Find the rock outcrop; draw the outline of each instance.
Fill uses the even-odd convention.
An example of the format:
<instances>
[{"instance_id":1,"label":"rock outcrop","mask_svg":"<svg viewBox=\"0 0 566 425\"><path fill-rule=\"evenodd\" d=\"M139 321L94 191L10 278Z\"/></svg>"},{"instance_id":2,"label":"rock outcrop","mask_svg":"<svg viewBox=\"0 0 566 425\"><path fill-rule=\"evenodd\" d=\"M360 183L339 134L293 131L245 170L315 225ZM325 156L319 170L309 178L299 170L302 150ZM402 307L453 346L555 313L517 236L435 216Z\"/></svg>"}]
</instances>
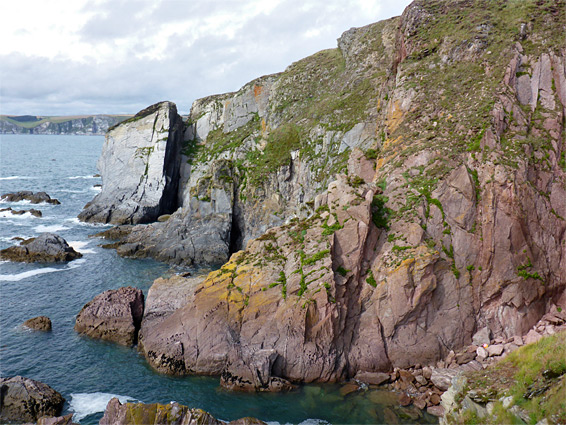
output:
<instances>
[{"instance_id":1,"label":"rock outcrop","mask_svg":"<svg viewBox=\"0 0 566 425\"><path fill-rule=\"evenodd\" d=\"M81 253L77 252L61 237L55 234L49 233L41 233L38 237L25 240L19 243L20 245L7 248L0 251L0 259L17 262L68 262L82 257Z\"/></svg>"},{"instance_id":2,"label":"rock outcrop","mask_svg":"<svg viewBox=\"0 0 566 425\"><path fill-rule=\"evenodd\" d=\"M51 331L52 327L52 323L49 317L43 316L39 316L26 320L22 325L33 330L44 331Z\"/></svg>"},{"instance_id":3,"label":"rock outcrop","mask_svg":"<svg viewBox=\"0 0 566 425\"><path fill-rule=\"evenodd\" d=\"M36 422L41 416L58 416L62 410L65 400L59 393L47 385L41 382L19 376L8 378L0 378L0 420L4 421L23 422Z\"/></svg>"},{"instance_id":4,"label":"rock outcrop","mask_svg":"<svg viewBox=\"0 0 566 425\"><path fill-rule=\"evenodd\" d=\"M123 287L116 290L108 290L98 295L84 306L77 316L74 330L89 337L112 341L127 346L136 344L144 308L144 299L143 292L139 289L131 287Z\"/></svg>"},{"instance_id":5,"label":"rock outcrop","mask_svg":"<svg viewBox=\"0 0 566 425\"><path fill-rule=\"evenodd\" d=\"M26 210L15 210L11 208L2 208L4 209L0 209L0 213L4 212L9 213L12 215L16 215L18 216L23 215L27 213L35 217L42 217L42 212L39 210L34 209Z\"/></svg>"},{"instance_id":6,"label":"rock outcrop","mask_svg":"<svg viewBox=\"0 0 566 425\"><path fill-rule=\"evenodd\" d=\"M237 92L196 100L187 129L178 189L178 210L165 221L130 228L116 245L121 255L146 256L187 264L228 262L199 285L187 304L145 330L141 349L152 366L165 373L223 374L225 384L265 389L278 379L294 382L331 381L434 364L455 352L463 364L470 354L461 351L482 328L481 338L508 340L523 335L554 305L566 310L566 149L564 120L566 103L566 51L563 46L564 22L557 7L529 0L516 10L505 2L416 1L398 18L347 31L338 41L338 48L324 51L291 65L285 72L252 81ZM481 23L461 16L485 16Z\"/></svg>"},{"instance_id":7,"label":"rock outcrop","mask_svg":"<svg viewBox=\"0 0 566 425\"><path fill-rule=\"evenodd\" d=\"M29 201L33 204L46 203L55 205L59 205L61 203L56 199L52 198L45 192L39 192L35 193L31 191L21 191L13 193L7 193L0 196L0 200L7 202L14 202Z\"/></svg>"},{"instance_id":8,"label":"rock outcrop","mask_svg":"<svg viewBox=\"0 0 566 425\"><path fill-rule=\"evenodd\" d=\"M184 125L181 118L177 113L176 106L169 102L161 102L145 109L132 118L109 129L98 164L102 180L102 191L88 204L78 217L81 221L120 224L134 224L154 221L158 216L174 211L177 206L177 191L179 178L180 152Z\"/></svg>"},{"instance_id":9,"label":"rock outcrop","mask_svg":"<svg viewBox=\"0 0 566 425\"><path fill-rule=\"evenodd\" d=\"M189 408L176 402L172 402L166 405L155 403L151 404L137 403L129 403L121 404L117 398L114 398L109 401L103 416L100 421L100 425L133 425L137 424L152 425L171 425L175 424L192 425L208 424L211 425L224 425L226 422L218 420L208 413L198 408ZM266 425L264 422L254 418L243 418L228 423L230 425Z\"/></svg>"}]
</instances>

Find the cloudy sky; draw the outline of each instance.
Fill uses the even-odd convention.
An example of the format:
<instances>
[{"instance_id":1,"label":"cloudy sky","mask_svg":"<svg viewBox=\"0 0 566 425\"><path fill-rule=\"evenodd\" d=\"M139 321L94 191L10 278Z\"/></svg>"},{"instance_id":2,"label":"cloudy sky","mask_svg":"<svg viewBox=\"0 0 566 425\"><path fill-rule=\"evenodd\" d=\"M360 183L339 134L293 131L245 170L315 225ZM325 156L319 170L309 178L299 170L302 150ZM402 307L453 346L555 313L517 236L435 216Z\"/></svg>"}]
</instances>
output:
<instances>
[{"instance_id":1,"label":"cloudy sky","mask_svg":"<svg viewBox=\"0 0 566 425\"><path fill-rule=\"evenodd\" d=\"M181 113L187 114L194 99L212 94L234 91L250 80L263 75L282 71L292 62L323 49L336 47L336 39L347 29L364 25L401 14L410 0L104 0L0 0L0 114L64 115L106 113L134 113L149 105L162 100L173 100Z\"/></svg>"}]
</instances>

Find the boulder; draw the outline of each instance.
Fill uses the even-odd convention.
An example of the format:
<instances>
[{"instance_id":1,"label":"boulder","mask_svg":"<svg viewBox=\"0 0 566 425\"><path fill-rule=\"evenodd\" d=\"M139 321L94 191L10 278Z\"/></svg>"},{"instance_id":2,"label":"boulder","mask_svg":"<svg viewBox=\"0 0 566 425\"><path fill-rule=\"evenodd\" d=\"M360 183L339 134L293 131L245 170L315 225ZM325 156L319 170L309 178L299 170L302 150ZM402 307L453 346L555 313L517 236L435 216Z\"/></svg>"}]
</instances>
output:
<instances>
[{"instance_id":1,"label":"boulder","mask_svg":"<svg viewBox=\"0 0 566 425\"><path fill-rule=\"evenodd\" d=\"M19 246L13 246L0 251L0 259L18 262L66 262L83 257L81 253L77 252L61 237L55 234L49 233L41 233L38 237L25 240L21 242Z\"/></svg>"},{"instance_id":2,"label":"boulder","mask_svg":"<svg viewBox=\"0 0 566 425\"><path fill-rule=\"evenodd\" d=\"M166 405L155 403L151 404L137 403L129 403L121 404L117 398L114 398L109 401L103 416L100 421L100 425L133 425L137 424L152 425L171 425L175 424L192 425L198 425L202 424L213 425L224 425L225 423L216 419L208 413L198 408L189 408L176 402L172 402ZM267 425L263 422L254 418L243 418L229 423L235 425Z\"/></svg>"},{"instance_id":3,"label":"boulder","mask_svg":"<svg viewBox=\"0 0 566 425\"><path fill-rule=\"evenodd\" d=\"M431 380L434 385L441 390L445 391L451 386L452 380L459 372L457 369L436 368L432 371Z\"/></svg>"},{"instance_id":4,"label":"boulder","mask_svg":"<svg viewBox=\"0 0 566 425\"><path fill-rule=\"evenodd\" d=\"M77 316L74 329L79 333L92 337L115 342L127 346L136 344L144 308L144 296L142 290L131 287L123 287L116 290L108 290L98 295L84 306Z\"/></svg>"},{"instance_id":5,"label":"boulder","mask_svg":"<svg viewBox=\"0 0 566 425\"><path fill-rule=\"evenodd\" d=\"M18 202L26 200L33 204L46 203L55 205L59 205L60 203L57 199L51 198L48 194L44 192L40 192L34 193L30 191L20 191L15 193L9 193L1 195L0 199L6 202Z\"/></svg>"},{"instance_id":6,"label":"boulder","mask_svg":"<svg viewBox=\"0 0 566 425\"><path fill-rule=\"evenodd\" d=\"M390 380L390 374L382 372L372 372L360 371L355 375L355 379L362 382L373 385L380 385Z\"/></svg>"},{"instance_id":7,"label":"boulder","mask_svg":"<svg viewBox=\"0 0 566 425\"><path fill-rule=\"evenodd\" d=\"M177 191L179 180L180 155L183 133L183 123L174 104L170 102L161 102L142 110L135 116L109 129L98 164L102 180L102 190L84 209L79 215L80 221L119 224L134 224L155 221L159 216L173 212L177 207Z\"/></svg>"},{"instance_id":8,"label":"boulder","mask_svg":"<svg viewBox=\"0 0 566 425\"><path fill-rule=\"evenodd\" d=\"M39 316L26 320L23 324L23 326L36 330L41 331L51 331L52 327L52 323L50 319L45 316Z\"/></svg>"},{"instance_id":9,"label":"boulder","mask_svg":"<svg viewBox=\"0 0 566 425\"><path fill-rule=\"evenodd\" d=\"M19 376L8 378L0 378L0 420L4 421L25 422L36 422L41 416L59 416L65 401L61 395L46 384L27 378Z\"/></svg>"}]
</instances>

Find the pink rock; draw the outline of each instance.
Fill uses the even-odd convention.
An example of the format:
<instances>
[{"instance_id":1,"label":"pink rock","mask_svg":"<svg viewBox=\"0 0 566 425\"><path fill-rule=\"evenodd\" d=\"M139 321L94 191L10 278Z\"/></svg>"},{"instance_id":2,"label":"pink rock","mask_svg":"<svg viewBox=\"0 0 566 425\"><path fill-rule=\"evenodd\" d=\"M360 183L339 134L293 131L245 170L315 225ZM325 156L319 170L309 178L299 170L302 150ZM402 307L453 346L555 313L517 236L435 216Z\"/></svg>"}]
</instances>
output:
<instances>
[{"instance_id":1,"label":"pink rock","mask_svg":"<svg viewBox=\"0 0 566 425\"><path fill-rule=\"evenodd\" d=\"M524 343L525 344L530 344L536 342L543 337L542 336L534 330L530 330L527 334L527 335L523 337Z\"/></svg>"}]
</instances>

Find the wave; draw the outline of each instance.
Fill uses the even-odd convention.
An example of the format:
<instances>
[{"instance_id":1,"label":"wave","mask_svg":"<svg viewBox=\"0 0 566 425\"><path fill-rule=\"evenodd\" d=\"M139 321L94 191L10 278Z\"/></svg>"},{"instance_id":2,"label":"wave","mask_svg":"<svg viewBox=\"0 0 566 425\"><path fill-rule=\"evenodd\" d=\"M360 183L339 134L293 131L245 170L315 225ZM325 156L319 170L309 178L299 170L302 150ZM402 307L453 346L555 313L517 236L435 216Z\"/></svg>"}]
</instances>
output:
<instances>
[{"instance_id":1,"label":"wave","mask_svg":"<svg viewBox=\"0 0 566 425\"><path fill-rule=\"evenodd\" d=\"M75 176L69 177L67 178L73 180L78 179L92 179L99 178L92 175L85 175L83 176Z\"/></svg>"},{"instance_id":2,"label":"wave","mask_svg":"<svg viewBox=\"0 0 566 425\"><path fill-rule=\"evenodd\" d=\"M97 392L93 393L71 393L71 399L69 403L71 412L74 412L73 421L79 421L87 416L97 413L104 412L109 401L115 397L119 399L121 403L130 402L135 402L139 401L131 397L108 393Z\"/></svg>"},{"instance_id":3,"label":"wave","mask_svg":"<svg viewBox=\"0 0 566 425\"><path fill-rule=\"evenodd\" d=\"M27 205L31 204L32 203L28 200L23 200L15 202L6 200L7 199L0 199L0 203L12 204ZM40 204L36 204L34 205L38 205ZM45 204L44 202L43 204Z\"/></svg>"},{"instance_id":4,"label":"wave","mask_svg":"<svg viewBox=\"0 0 566 425\"><path fill-rule=\"evenodd\" d=\"M69 227L64 226L57 224L53 224L55 225L40 225L35 227L34 229L36 232L43 233L47 232L49 233L53 233L69 229Z\"/></svg>"},{"instance_id":5,"label":"wave","mask_svg":"<svg viewBox=\"0 0 566 425\"><path fill-rule=\"evenodd\" d=\"M89 189L96 192L99 192L103 189L100 187L96 187L94 186Z\"/></svg>"},{"instance_id":6,"label":"wave","mask_svg":"<svg viewBox=\"0 0 566 425\"><path fill-rule=\"evenodd\" d=\"M99 223L93 222L95 223L88 222L84 222L80 221L77 217L74 217L70 218L64 220L71 223L75 225L85 226L90 227L108 227L112 225L104 223Z\"/></svg>"},{"instance_id":7,"label":"wave","mask_svg":"<svg viewBox=\"0 0 566 425\"><path fill-rule=\"evenodd\" d=\"M11 176L7 177L0 177L0 180L11 180L22 179L26 179L29 177L15 176Z\"/></svg>"},{"instance_id":8,"label":"wave","mask_svg":"<svg viewBox=\"0 0 566 425\"><path fill-rule=\"evenodd\" d=\"M85 241L68 241L68 243L74 250L79 252L83 254L93 254L97 252L93 249L87 249L84 247L88 246L89 242Z\"/></svg>"},{"instance_id":9,"label":"wave","mask_svg":"<svg viewBox=\"0 0 566 425\"><path fill-rule=\"evenodd\" d=\"M78 259L68 264L68 266L64 268L59 268L49 267L36 269L16 274L0 275L0 281L12 281L10 282L19 281L37 275L49 273L66 271L74 269L81 266L85 261L84 259Z\"/></svg>"},{"instance_id":10,"label":"wave","mask_svg":"<svg viewBox=\"0 0 566 425\"><path fill-rule=\"evenodd\" d=\"M27 212L23 214L13 214L9 211L0 211L0 218L22 219L35 218L40 218L33 215L29 212Z\"/></svg>"}]
</instances>

